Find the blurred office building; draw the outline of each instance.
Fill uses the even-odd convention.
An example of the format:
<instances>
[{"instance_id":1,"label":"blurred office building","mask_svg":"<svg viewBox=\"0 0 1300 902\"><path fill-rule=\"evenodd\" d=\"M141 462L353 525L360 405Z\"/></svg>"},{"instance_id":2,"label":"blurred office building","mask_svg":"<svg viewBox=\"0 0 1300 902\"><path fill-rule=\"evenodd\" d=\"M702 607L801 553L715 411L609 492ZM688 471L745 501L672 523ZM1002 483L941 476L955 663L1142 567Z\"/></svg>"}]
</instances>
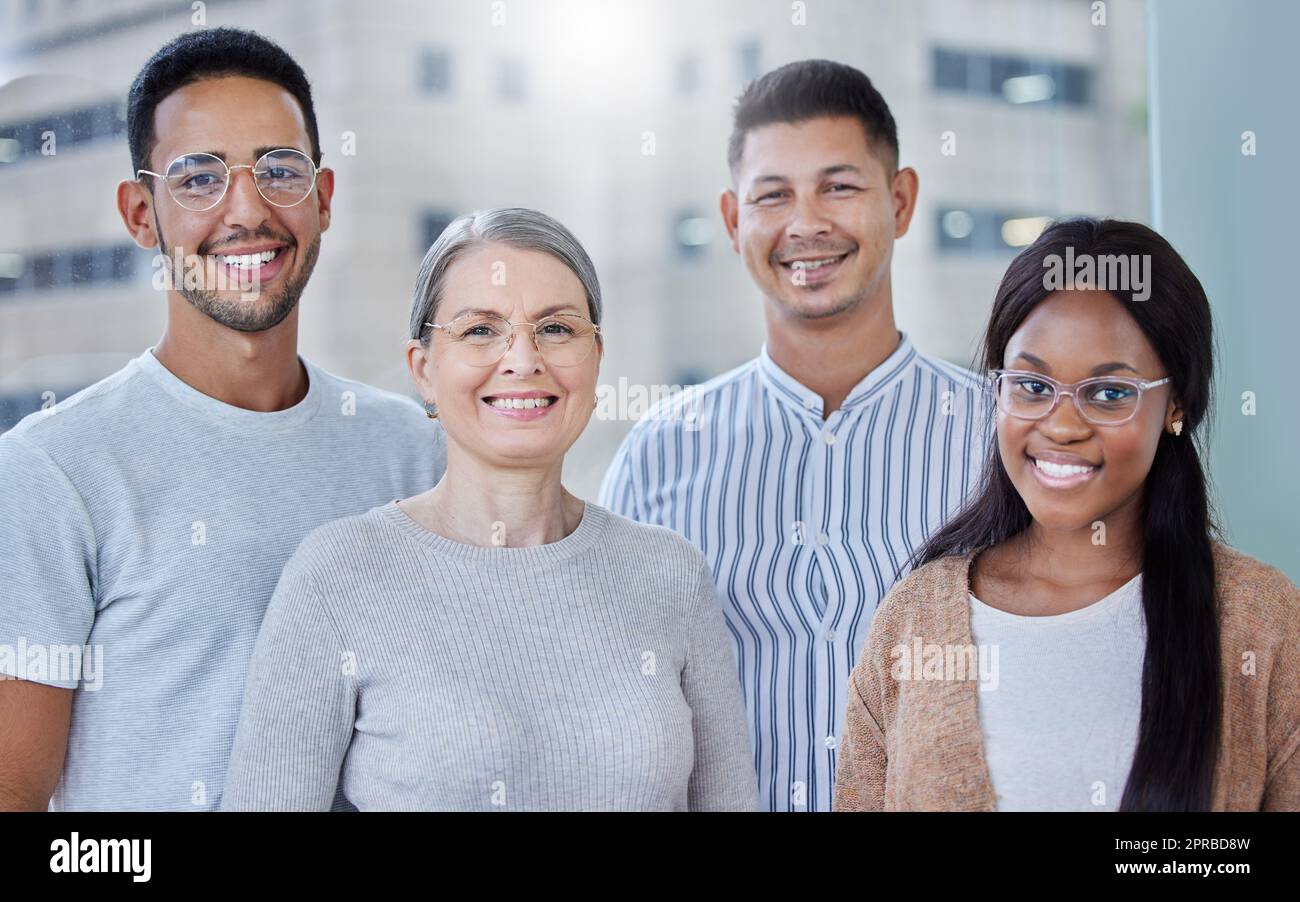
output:
<instances>
[{"instance_id":1,"label":"blurred office building","mask_svg":"<svg viewBox=\"0 0 1300 902\"><path fill-rule=\"evenodd\" d=\"M560 218L583 241L596 263L606 299L604 385L683 385L709 378L754 356L762 340L761 300L719 221L718 196L729 180L725 160L732 104L746 82L784 62L817 56L854 64L873 78L899 121L902 163L920 172L920 201L909 233L896 247L893 276L896 317L923 350L969 366L996 284L1011 257L1054 216L1084 213L1149 221L1145 3L1068 0L711 0L350 2L115 0L0 0L0 428L106 375L156 341L164 327L164 297L151 286L153 253L132 245L115 210L115 185L131 175L123 106L130 81L155 48L187 29L228 25L252 28L278 41L302 64L313 84L324 159L338 173L333 220L302 304L301 352L333 372L410 393L402 351L417 266L432 240L454 216L478 208L520 204ZM629 421L595 419L569 458L568 484L589 498Z\"/></svg>"}]
</instances>

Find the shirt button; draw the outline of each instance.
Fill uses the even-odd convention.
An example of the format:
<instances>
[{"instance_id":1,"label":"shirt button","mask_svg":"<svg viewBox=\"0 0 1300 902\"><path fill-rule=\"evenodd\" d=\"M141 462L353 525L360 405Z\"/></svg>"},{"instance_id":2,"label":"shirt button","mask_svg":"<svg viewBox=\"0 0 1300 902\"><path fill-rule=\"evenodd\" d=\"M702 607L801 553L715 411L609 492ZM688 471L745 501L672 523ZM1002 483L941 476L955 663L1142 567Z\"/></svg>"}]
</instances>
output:
<instances>
[{"instance_id":1,"label":"shirt button","mask_svg":"<svg viewBox=\"0 0 1300 902\"><path fill-rule=\"evenodd\" d=\"M828 749L833 749L836 747L837 741L836 737L833 735L825 737L825 747Z\"/></svg>"},{"instance_id":2,"label":"shirt button","mask_svg":"<svg viewBox=\"0 0 1300 902\"><path fill-rule=\"evenodd\" d=\"M810 396L805 397L803 404L805 408L810 410L815 408L817 401L816 396Z\"/></svg>"},{"instance_id":3,"label":"shirt button","mask_svg":"<svg viewBox=\"0 0 1300 902\"><path fill-rule=\"evenodd\" d=\"M817 543L821 545L825 545L829 543L829 536L826 532L821 532L817 534L816 539Z\"/></svg>"},{"instance_id":4,"label":"shirt button","mask_svg":"<svg viewBox=\"0 0 1300 902\"><path fill-rule=\"evenodd\" d=\"M835 630L831 629L826 632L825 638L827 642L832 642L835 640L836 635Z\"/></svg>"},{"instance_id":5,"label":"shirt button","mask_svg":"<svg viewBox=\"0 0 1300 902\"><path fill-rule=\"evenodd\" d=\"M828 431L822 434L823 441L828 445L834 444L835 438L834 434Z\"/></svg>"}]
</instances>

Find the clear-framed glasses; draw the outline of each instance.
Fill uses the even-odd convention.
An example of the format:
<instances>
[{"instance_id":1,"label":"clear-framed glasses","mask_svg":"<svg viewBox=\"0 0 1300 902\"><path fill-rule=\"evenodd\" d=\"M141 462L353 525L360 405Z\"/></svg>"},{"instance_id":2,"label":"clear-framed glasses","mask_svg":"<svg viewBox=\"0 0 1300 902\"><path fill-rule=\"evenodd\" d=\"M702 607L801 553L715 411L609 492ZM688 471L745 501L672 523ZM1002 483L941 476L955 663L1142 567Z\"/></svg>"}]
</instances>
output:
<instances>
[{"instance_id":1,"label":"clear-framed glasses","mask_svg":"<svg viewBox=\"0 0 1300 902\"><path fill-rule=\"evenodd\" d=\"M320 170L308 155L296 149L285 148L268 151L253 164L228 165L220 157L204 152L183 154L171 162L163 174L143 169L137 170L137 178L144 175L162 179L174 200L185 209L197 212L210 210L220 203L229 187L232 171L239 169L251 169L257 191L269 203L278 207L292 207L305 200L314 186Z\"/></svg>"},{"instance_id":2,"label":"clear-framed glasses","mask_svg":"<svg viewBox=\"0 0 1300 902\"><path fill-rule=\"evenodd\" d=\"M491 366L501 360L512 346L516 327L530 326L535 347L547 365L561 367L574 366L586 360L595 344L600 327L581 315L565 313L550 315L535 323L513 323L496 314L472 312L457 317L444 324L424 323L445 336L449 349L467 364L478 366Z\"/></svg>"},{"instance_id":3,"label":"clear-framed glasses","mask_svg":"<svg viewBox=\"0 0 1300 902\"><path fill-rule=\"evenodd\" d=\"M1072 384L1063 383L1043 374L1031 371L1002 369L988 372L994 379L993 388L999 409L1011 416L1028 420L1040 420L1054 411L1062 396L1069 394L1081 418L1095 425L1120 425L1135 417L1143 392L1172 381L1169 377L1152 381L1116 376L1091 377Z\"/></svg>"}]
</instances>

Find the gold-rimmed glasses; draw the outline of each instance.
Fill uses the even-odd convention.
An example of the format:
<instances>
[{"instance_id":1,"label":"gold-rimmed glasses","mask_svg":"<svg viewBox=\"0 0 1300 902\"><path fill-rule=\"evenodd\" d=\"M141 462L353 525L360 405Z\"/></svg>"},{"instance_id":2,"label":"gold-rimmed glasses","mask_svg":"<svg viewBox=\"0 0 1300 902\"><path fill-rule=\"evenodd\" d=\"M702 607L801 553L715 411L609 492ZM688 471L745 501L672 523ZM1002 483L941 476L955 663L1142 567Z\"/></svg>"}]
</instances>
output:
<instances>
[{"instance_id":1,"label":"gold-rimmed glasses","mask_svg":"<svg viewBox=\"0 0 1300 902\"><path fill-rule=\"evenodd\" d=\"M546 316L536 323L522 322L514 323L499 315L483 311L466 312L443 324L424 323L445 336L449 347L464 362L477 366L491 366L501 360L512 346L516 327L530 326L535 347L547 365L563 367L578 365L588 358L601 328L580 314L563 313Z\"/></svg>"},{"instance_id":2,"label":"gold-rimmed glasses","mask_svg":"<svg viewBox=\"0 0 1300 902\"><path fill-rule=\"evenodd\" d=\"M228 165L220 157L204 152L183 154L172 161L163 174L143 169L137 170L137 178L145 175L163 179L172 198L182 207L193 212L204 212L217 206L227 193L233 170L250 169L257 191L270 204L283 208L295 206L308 197L321 170L306 153L291 148L269 150L253 164Z\"/></svg>"}]
</instances>

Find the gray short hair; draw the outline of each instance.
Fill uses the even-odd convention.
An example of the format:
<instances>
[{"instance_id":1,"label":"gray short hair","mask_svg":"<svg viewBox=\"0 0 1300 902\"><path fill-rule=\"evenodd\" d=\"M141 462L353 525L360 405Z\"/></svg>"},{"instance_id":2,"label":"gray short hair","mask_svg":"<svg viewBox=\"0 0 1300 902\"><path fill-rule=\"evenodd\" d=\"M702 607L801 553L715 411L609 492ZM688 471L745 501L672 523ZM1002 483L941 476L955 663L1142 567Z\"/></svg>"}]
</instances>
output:
<instances>
[{"instance_id":1,"label":"gray short hair","mask_svg":"<svg viewBox=\"0 0 1300 902\"><path fill-rule=\"evenodd\" d=\"M448 270L459 257L471 249L490 243L499 243L521 249L542 251L561 261L577 276L585 291L591 321L599 325L601 317L601 291L594 267L584 248L567 228L548 215L528 208L509 207L487 209L458 217L448 225L427 252L421 264L416 283L410 323L410 338L428 342L426 322L435 322L436 311L443 298Z\"/></svg>"}]
</instances>

